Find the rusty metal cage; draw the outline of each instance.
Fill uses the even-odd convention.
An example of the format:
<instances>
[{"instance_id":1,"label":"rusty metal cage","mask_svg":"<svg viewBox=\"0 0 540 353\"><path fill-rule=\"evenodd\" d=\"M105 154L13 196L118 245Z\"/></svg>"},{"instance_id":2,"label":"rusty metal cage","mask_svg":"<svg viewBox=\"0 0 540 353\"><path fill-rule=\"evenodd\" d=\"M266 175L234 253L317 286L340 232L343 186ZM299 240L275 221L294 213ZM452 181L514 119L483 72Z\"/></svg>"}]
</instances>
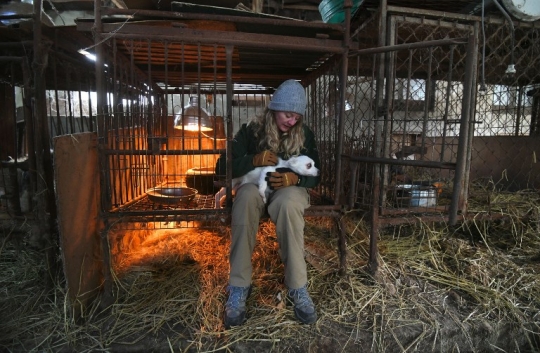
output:
<instances>
[{"instance_id":1,"label":"rusty metal cage","mask_svg":"<svg viewBox=\"0 0 540 353\"><path fill-rule=\"evenodd\" d=\"M321 67L327 66L333 55L343 50L340 38L343 29L339 26L305 24L299 28L300 37L286 36L294 43L285 43L280 34L271 35L261 34L266 40L264 49L253 32L284 32L273 21L261 31L259 18L256 24L243 17L244 32L240 30L242 23L227 21L215 21L210 24L195 17L182 25L166 20L141 24L103 23L103 31L111 31L112 35L103 35L107 45L101 45L102 70L98 70L97 113L101 177L101 203L105 218L114 223L132 223L136 229L142 223L154 229L174 227L211 227L226 218L230 209L216 209L215 195L220 187L230 185L230 175L216 175L214 169L218 157L227 152L227 143L241 126L263 111L277 85L287 78L301 79L309 100L304 122L315 131L321 155L323 183L312 191L312 206L308 212L332 216L340 211L335 199L335 162L339 135L334 123L329 123L322 111L327 110L326 97L333 94L332 84L320 76ZM302 39L303 32L312 37L321 32L327 32L323 40ZM294 22L281 20L280 25L299 26ZM90 29L89 22L78 25L83 30ZM163 12L163 17L175 15Z\"/></svg>"},{"instance_id":2,"label":"rusty metal cage","mask_svg":"<svg viewBox=\"0 0 540 353\"><path fill-rule=\"evenodd\" d=\"M231 208L215 209L214 191L231 183L230 164L226 175L215 175L212 170L219 155L228 152L228 142L241 125L264 109L275 87L291 77L302 82L309 100L305 121L315 132L321 159L322 181L312 192L310 215L331 216L338 220L347 211L358 211L371 216L370 266L376 265L376 240L380 224L434 219L455 222L458 216L467 216L467 203L474 183L482 183L498 190L540 189L540 166L535 159L539 143L540 22L513 22L498 16L483 17L390 6L360 11L352 31L347 20L343 26L272 18L191 13L102 8L96 0L95 19L79 20L76 29L59 28L47 33L47 46L34 45L37 54L35 78L35 87L29 87L28 43L3 43L2 50L9 64L5 81L22 88L25 114L29 132L41 140L43 130L51 137L96 131L99 179L99 226L103 250L130 231L146 232L160 229L214 227L226 219ZM96 54L95 65L74 57L81 45ZM28 154L37 157L53 143L44 141ZM193 97L197 100L194 117L183 119ZM49 190L54 189L52 173L44 170ZM343 255L346 245L342 226L339 243ZM40 54L50 54L49 65L42 65ZM44 152L41 169L52 160ZM33 103L36 126L29 110ZM191 190L192 194L178 194L179 190ZM105 251L105 268L110 259ZM197 128L186 129L190 122Z\"/></svg>"},{"instance_id":3,"label":"rusty metal cage","mask_svg":"<svg viewBox=\"0 0 540 353\"><path fill-rule=\"evenodd\" d=\"M406 213L450 213L452 201L458 209L457 203L463 195L453 193L455 178L455 170L459 167L458 150L464 151L468 142L460 127L468 122L462 118L471 103L471 82L465 79L466 73L473 74L473 61L466 62L474 30L472 26L439 21L435 22L404 16L389 16L387 27L387 49L360 49L349 56L349 64L346 96L345 135L344 151L350 158L346 166L351 172L342 174L350 177L350 182L344 181L349 206L367 209L375 207L380 209L380 215L394 215ZM446 136L463 137L448 143ZM469 94L465 95L465 84L469 85Z\"/></svg>"}]
</instances>

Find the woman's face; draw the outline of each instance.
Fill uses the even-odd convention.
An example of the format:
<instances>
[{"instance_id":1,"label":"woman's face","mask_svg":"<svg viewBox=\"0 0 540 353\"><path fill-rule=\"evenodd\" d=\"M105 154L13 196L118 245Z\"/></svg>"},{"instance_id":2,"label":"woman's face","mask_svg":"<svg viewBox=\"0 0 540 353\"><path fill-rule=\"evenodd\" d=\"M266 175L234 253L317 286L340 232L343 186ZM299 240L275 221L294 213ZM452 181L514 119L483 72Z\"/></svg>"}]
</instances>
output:
<instances>
[{"instance_id":1,"label":"woman's face","mask_svg":"<svg viewBox=\"0 0 540 353\"><path fill-rule=\"evenodd\" d=\"M287 132L300 120L302 116L299 114L292 112L275 111L274 114L275 121L278 128L281 132Z\"/></svg>"}]
</instances>

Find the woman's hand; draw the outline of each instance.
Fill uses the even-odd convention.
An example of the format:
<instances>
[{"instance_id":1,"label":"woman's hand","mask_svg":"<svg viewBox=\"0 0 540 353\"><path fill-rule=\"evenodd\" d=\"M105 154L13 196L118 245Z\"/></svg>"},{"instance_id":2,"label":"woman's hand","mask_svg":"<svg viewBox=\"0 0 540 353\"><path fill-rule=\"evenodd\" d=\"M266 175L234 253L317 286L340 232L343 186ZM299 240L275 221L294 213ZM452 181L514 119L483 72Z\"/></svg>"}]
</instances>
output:
<instances>
[{"instance_id":1,"label":"woman's hand","mask_svg":"<svg viewBox=\"0 0 540 353\"><path fill-rule=\"evenodd\" d=\"M278 159L277 155L272 152L268 150L264 150L266 151L261 152L253 157L253 166L257 167L268 166L274 166L278 163Z\"/></svg>"},{"instance_id":2,"label":"woman's hand","mask_svg":"<svg viewBox=\"0 0 540 353\"><path fill-rule=\"evenodd\" d=\"M269 172L267 175L267 180L270 188L275 190L278 189L289 186L293 186L297 185L299 181L299 177L296 173L292 172L279 172Z\"/></svg>"}]
</instances>

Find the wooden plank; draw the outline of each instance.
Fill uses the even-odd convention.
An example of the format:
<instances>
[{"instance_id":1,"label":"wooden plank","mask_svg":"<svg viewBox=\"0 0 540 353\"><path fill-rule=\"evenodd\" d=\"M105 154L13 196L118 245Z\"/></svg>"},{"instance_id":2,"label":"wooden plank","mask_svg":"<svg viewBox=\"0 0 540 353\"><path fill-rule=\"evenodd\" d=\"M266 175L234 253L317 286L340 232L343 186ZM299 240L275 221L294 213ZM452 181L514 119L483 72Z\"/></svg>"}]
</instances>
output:
<instances>
[{"instance_id":1,"label":"wooden plank","mask_svg":"<svg viewBox=\"0 0 540 353\"><path fill-rule=\"evenodd\" d=\"M80 316L83 310L97 294L103 282L103 257L100 244L99 198L100 192L97 147L97 136L94 132L60 136L54 139L54 159L55 179L58 214L58 223L63 263L68 289L68 296L76 317Z\"/></svg>"}]
</instances>

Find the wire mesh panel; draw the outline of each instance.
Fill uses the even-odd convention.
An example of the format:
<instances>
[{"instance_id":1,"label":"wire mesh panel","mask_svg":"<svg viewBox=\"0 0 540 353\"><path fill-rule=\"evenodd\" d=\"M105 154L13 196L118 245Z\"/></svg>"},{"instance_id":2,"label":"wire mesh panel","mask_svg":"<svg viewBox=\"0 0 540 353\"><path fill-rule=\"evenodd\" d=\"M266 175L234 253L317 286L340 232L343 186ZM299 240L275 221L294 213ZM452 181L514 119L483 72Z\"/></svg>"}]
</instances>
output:
<instances>
[{"instance_id":1,"label":"wire mesh panel","mask_svg":"<svg viewBox=\"0 0 540 353\"><path fill-rule=\"evenodd\" d=\"M91 80L86 72L92 67L90 59L82 64L74 64L73 62L57 57L53 54L51 57L51 63L47 69L50 73L48 79L47 86L51 88L46 91L46 104L49 127L51 138L58 136L83 132L96 131L96 125L95 117L96 111L96 97Z\"/></svg>"},{"instance_id":2,"label":"wire mesh panel","mask_svg":"<svg viewBox=\"0 0 540 353\"><path fill-rule=\"evenodd\" d=\"M167 222L167 211L176 210L213 209L213 195L216 191L214 167L219 154L223 153L227 137L223 117L222 101L224 92L219 92L216 87L200 82L194 83L193 72L185 69L186 64L196 68L195 75L201 70L201 62L208 60L214 64L223 60L223 48L212 47L204 52L200 45L146 40L120 40L112 39L112 50L105 74L107 105L100 124L103 128L100 134L101 151L106 155L104 206L107 211L120 215L138 215L149 220L161 221L158 216Z\"/></svg>"},{"instance_id":3,"label":"wire mesh panel","mask_svg":"<svg viewBox=\"0 0 540 353\"><path fill-rule=\"evenodd\" d=\"M103 127L100 137L101 152L104 156L104 176L103 205L110 216L137 223L145 221L154 223L154 227L169 227L173 224L184 226L196 226L189 221L215 219L229 211L215 208L215 194L227 182L226 175L215 175L216 160L226 151L226 142L246 123L264 111L271 97L272 87L248 83L232 83L232 94L228 94L224 76L220 73L226 66L224 45L205 45L181 41L121 40L114 39L105 74L107 104L98 125ZM307 92L313 102L306 113L306 123L316 130L322 144L321 150L327 163L331 163L335 155L329 148L334 148L336 141L336 130L319 118L317 107L324 97L317 97L318 86L310 86ZM330 199L331 193L328 189L323 196ZM328 164L327 175L332 175Z\"/></svg>"},{"instance_id":4,"label":"wire mesh panel","mask_svg":"<svg viewBox=\"0 0 540 353\"><path fill-rule=\"evenodd\" d=\"M371 207L373 200L373 187L380 187L380 204L383 214L391 211L414 212L443 211L448 209L452 198L452 187L459 143L458 135L463 111L465 71L465 62L467 55L467 40L473 27L427 21L397 16L390 19L388 27L390 42L396 49L372 51L361 50L350 58L346 97L346 143L344 148L350 156L362 162L350 166L352 181L348 187L356 196L352 203L355 207L366 208ZM421 44L414 46L399 46L408 43ZM380 179L374 186L374 182L380 175Z\"/></svg>"},{"instance_id":5,"label":"wire mesh panel","mask_svg":"<svg viewBox=\"0 0 540 353\"><path fill-rule=\"evenodd\" d=\"M538 115L540 84L540 28L537 23L511 23L492 19L481 22L481 50L479 64L479 79L476 108L474 146L473 144L471 176L472 182L484 184L488 183L497 189L519 190L540 187L540 170L536 162L535 152L538 148Z\"/></svg>"},{"instance_id":6,"label":"wire mesh panel","mask_svg":"<svg viewBox=\"0 0 540 353\"><path fill-rule=\"evenodd\" d=\"M335 198L335 187L337 178L341 177L340 171L336 171L336 159L340 157L336 155L336 149L338 142L339 109L337 107L340 100L338 89L339 79L337 61L310 83L307 90L308 106L305 122L314 132L317 143L321 165L317 167L321 170L321 181L316 189L317 193L321 198L323 203L333 203Z\"/></svg>"}]
</instances>

